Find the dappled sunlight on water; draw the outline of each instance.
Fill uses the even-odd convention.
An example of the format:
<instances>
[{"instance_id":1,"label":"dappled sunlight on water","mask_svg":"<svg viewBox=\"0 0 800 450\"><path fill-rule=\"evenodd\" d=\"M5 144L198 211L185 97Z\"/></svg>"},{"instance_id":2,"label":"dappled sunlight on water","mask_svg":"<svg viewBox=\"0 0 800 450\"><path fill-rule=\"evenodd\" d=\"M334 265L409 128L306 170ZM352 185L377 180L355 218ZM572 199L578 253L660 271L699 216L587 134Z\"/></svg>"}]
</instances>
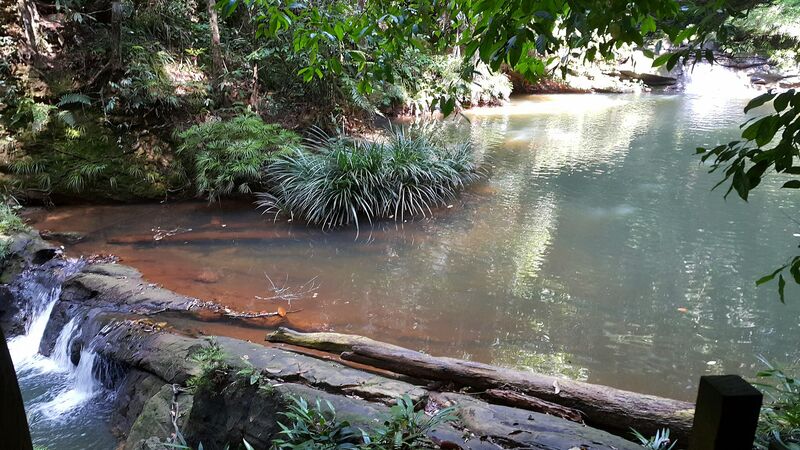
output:
<instances>
[{"instance_id":1,"label":"dappled sunlight on water","mask_svg":"<svg viewBox=\"0 0 800 450\"><path fill-rule=\"evenodd\" d=\"M774 287L755 288L753 281L784 261L794 249L796 199L778 191L778 182L759 189L748 204L711 190L719 175L709 175L693 153L697 145L712 145L735 138L745 100L710 101L699 96L585 96L521 97L505 108L472 111L453 130L485 144L481 156L487 176L450 207L437 211L434 218L401 224L383 224L357 237L353 230L324 233L262 216L248 204L185 204L62 208L39 216L36 227L89 232L91 238L69 249L74 253L115 253L155 282L185 294L224 303L244 311L274 311L279 305L296 311L284 319L253 320L238 328L233 323L200 321L184 325L207 334L229 334L261 342L265 331L278 325L357 333L432 353L562 374L628 389L692 400L700 374L727 372L752 373L758 353L779 362L799 358L800 303L779 304ZM291 303L271 297L294 290L298 294ZM175 231L175 236L154 242L153 235Z\"/></svg>"}]
</instances>

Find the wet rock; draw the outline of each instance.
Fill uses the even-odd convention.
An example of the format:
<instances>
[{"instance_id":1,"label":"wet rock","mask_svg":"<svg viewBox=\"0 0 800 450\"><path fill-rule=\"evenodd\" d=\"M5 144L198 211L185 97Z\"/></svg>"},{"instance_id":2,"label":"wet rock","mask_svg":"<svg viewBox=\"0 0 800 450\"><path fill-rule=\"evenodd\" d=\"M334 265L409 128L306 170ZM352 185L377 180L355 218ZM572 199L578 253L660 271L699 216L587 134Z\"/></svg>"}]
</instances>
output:
<instances>
[{"instance_id":1,"label":"wet rock","mask_svg":"<svg viewBox=\"0 0 800 450\"><path fill-rule=\"evenodd\" d=\"M176 423L179 429L184 429L188 415L193 409L193 396L185 393L174 394L172 385L163 385L142 407L141 412L136 419L131 428L123 448L125 450L145 450L155 448L153 444L160 444L167 441L175 432L175 426L172 422L173 406L173 399L175 399L177 416Z\"/></svg>"},{"instance_id":2,"label":"wet rock","mask_svg":"<svg viewBox=\"0 0 800 450\"><path fill-rule=\"evenodd\" d=\"M25 332L24 323L24 310L20 308L20 304L16 301L14 296L9 286L5 285L0 285L0 327L7 336L13 336L21 334Z\"/></svg>"},{"instance_id":3,"label":"wet rock","mask_svg":"<svg viewBox=\"0 0 800 450\"><path fill-rule=\"evenodd\" d=\"M452 393L435 394L435 399L439 404L456 406L463 426L472 433L506 448L557 449L583 448L597 450L641 450L641 447L629 441L602 431L551 416L509 407L488 404L465 395Z\"/></svg>"},{"instance_id":4,"label":"wet rock","mask_svg":"<svg viewBox=\"0 0 800 450\"><path fill-rule=\"evenodd\" d=\"M33 265L41 265L58 255L58 249L54 246L42 240L35 231L31 231L17 234L9 237L9 243L6 255L2 262L2 273L0 273L0 283L7 284L11 283L21 274L23 270Z\"/></svg>"},{"instance_id":5,"label":"wet rock","mask_svg":"<svg viewBox=\"0 0 800 450\"><path fill-rule=\"evenodd\" d=\"M137 369L131 369L121 384L116 390L116 395L114 401L114 406L111 418L112 430L118 434L124 435L130 430L134 423L142 412L145 404L164 387L168 385L159 377Z\"/></svg>"},{"instance_id":6,"label":"wet rock","mask_svg":"<svg viewBox=\"0 0 800 450\"><path fill-rule=\"evenodd\" d=\"M63 244L76 244L82 241L86 238L86 235L78 232L65 231L61 231L41 230L40 233L41 238L47 241L55 241L59 242Z\"/></svg>"}]
</instances>

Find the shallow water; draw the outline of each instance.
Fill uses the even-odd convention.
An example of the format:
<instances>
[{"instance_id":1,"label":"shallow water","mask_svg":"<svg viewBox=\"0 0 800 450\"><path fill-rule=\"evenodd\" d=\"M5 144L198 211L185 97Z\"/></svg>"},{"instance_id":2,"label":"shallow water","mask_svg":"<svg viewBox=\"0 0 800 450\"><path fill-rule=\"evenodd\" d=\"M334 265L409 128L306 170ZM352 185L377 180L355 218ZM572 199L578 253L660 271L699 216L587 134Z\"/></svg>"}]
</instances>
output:
<instances>
[{"instance_id":1,"label":"shallow water","mask_svg":"<svg viewBox=\"0 0 800 450\"><path fill-rule=\"evenodd\" d=\"M505 108L471 111L469 123L457 130L487 144L481 153L488 176L458 200L429 219L403 224L383 224L374 230L321 232L262 216L250 205L231 202L210 206L200 203L124 206L63 207L33 216L37 228L88 232L91 238L68 249L71 254L112 253L141 270L148 279L184 294L220 301L238 310L273 311L280 305L291 311L287 319L252 321L243 326L211 322L191 324L203 333L232 335L261 342L266 329L278 325L356 333L435 354L556 373L631 390L693 400L699 375L714 373L754 374L758 354L780 363L799 358L800 303L793 285L787 292L787 305L780 304L774 286L756 288L753 281L784 262L795 249L797 198L771 182L755 191L749 204L710 189L720 178L699 163L693 149L735 139L746 99L722 99L716 96L561 96L521 97ZM114 243L114 239L139 237L139 243ZM153 235L178 234L155 242Z\"/></svg>"}]
</instances>

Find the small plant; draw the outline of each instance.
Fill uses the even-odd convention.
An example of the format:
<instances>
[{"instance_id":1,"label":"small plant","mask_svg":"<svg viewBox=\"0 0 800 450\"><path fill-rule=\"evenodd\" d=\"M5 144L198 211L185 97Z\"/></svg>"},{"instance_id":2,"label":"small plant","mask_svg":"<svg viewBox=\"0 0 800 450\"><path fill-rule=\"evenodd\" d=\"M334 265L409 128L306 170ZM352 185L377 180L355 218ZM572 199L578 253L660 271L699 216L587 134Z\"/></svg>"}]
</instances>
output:
<instances>
[{"instance_id":1,"label":"small plant","mask_svg":"<svg viewBox=\"0 0 800 450\"><path fill-rule=\"evenodd\" d=\"M436 447L425 435L437 426L455 420L452 408L446 408L431 416L422 411L416 411L414 403L408 395L403 395L395 404L382 424L370 433L352 426L346 421L338 421L333 405L329 402L317 400L312 407L304 398L289 397L291 404L288 412L282 414L291 420L291 425L278 424L282 429L281 433L285 438L273 440L273 448L280 450L345 449L376 450L410 450Z\"/></svg>"},{"instance_id":2,"label":"small plant","mask_svg":"<svg viewBox=\"0 0 800 450\"><path fill-rule=\"evenodd\" d=\"M6 235L26 230L27 227L21 218L16 213L19 207L11 206L4 202L0 203L0 234Z\"/></svg>"},{"instance_id":3,"label":"small plant","mask_svg":"<svg viewBox=\"0 0 800 450\"><path fill-rule=\"evenodd\" d=\"M208 197L212 201L236 191L243 194L249 193L261 182L264 166L275 159L277 155L287 152L288 147L300 141L295 134L277 125L265 123L255 114L250 112L222 121L212 121L195 125L177 135L183 141L177 152L189 161L187 165L192 168L196 188L199 195Z\"/></svg>"},{"instance_id":4,"label":"small plant","mask_svg":"<svg viewBox=\"0 0 800 450\"><path fill-rule=\"evenodd\" d=\"M477 167L473 159L472 148L468 143L448 144L441 139L437 129L409 130L393 129L387 142L367 142L339 137L322 137L314 141L306 148L281 157L269 166L267 173L270 191L259 195L258 205L268 211L283 212L325 229L372 221L385 218L399 220L409 217L430 215L433 208L446 205L466 185L477 178Z\"/></svg>"},{"instance_id":5,"label":"small plant","mask_svg":"<svg viewBox=\"0 0 800 450\"><path fill-rule=\"evenodd\" d=\"M241 358L246 367L240 369L237 373L237 375L244 378L248 381L251 386L260 385L264 379L262 371L254 366L245 355Z\"/></svg>"},{"instance_id":6,"label":"small plant","mask_svg":"<svg viewBox=\"0 0 800 450\"><path fill-rule=\"evenodd\" d=\"M360 448L358 444L364 441L362 432L352 426L346 421L337 421L335 409L330 402L317 399L314 405L310 406L304 398L289 396L290 403L288 412L281 413L292 423L288 426L279 422L281 433L286 438L273 440L273 448L281 450L340 450Z\"/></svg>"},{"instance_id":7,"label":"small plant","mask_svg":"<svg viewBox=\"0 0 800 450\"><path fill-rule=\"evenodd\" d=\"M456 420L453 414L454 408L442 409L432 416L428 416L424 411L416 411L412 400L408 395L404 395L397 400L395 405L390 408L389 417L384 421L383 426L378 429L372 439L377 447L381 449L406 449L410 450L420 448L430 447L433 443L428 440L427 433L439 425Z\"/></svg>"},{"instance_id":8,"label":"small plant","mask_svg":"<svg viewBox=\"0 0 800 450\"><path fill-rule=\"evenodd\" d=\"M649 438L646 437L636 430L631 428L632 433L634 436L644 448L651 450L672 450L678 441L673 441L669 438L670 430L665 428L657 431L655 435Z\"/></svg>"},{"instance_id":9,"label":"small plant","mask_svg":"<svg viewBox=\"0 0 800 450\"><path fill-rule=\"evenodd\" d=\"M762 408L755 448L759 449L776 448L783 450L800 450L800 380L788 374L786 370L775 366L762 357L758 357L767 368L757 373L757 377L762 381L756 384L763 392L767 400Z\"/></svg>"},{"instance_id":10,"label":"small plant","mask_svg":"<svg viewBox=\"0 0 800 450\"><path fill-rule=\"evenodd\" d=\"M217 375L222 375L224 367L223 361L224 359L224 354L221 348L215 340L211 338L208 346L200 349L193 354L190 359L199 365L200 373L191 377L187 383L187 387L192 390L196 390L202 387L209 385Z\"/></svg>"},{"instance_id":11,"label":"small plant","mask_svg":"<svg viewBox=\"0 0 800 450\"><path fill-rule=\"evenodd\" d=\"M17 207L11 206L3 201L0 205L0 260L5 259L9 251L10 239L11 234L23 231L27 229L27 227L21 218L16 213Z\"/></svg>"}]
</instances>

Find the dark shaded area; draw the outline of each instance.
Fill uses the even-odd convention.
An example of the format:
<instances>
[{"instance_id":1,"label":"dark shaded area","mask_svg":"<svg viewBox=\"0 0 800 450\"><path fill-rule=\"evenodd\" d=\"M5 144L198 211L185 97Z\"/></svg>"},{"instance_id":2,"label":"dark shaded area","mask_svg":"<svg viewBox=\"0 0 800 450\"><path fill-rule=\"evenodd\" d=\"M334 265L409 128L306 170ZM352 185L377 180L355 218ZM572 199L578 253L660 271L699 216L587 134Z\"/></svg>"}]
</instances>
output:
<instances>
[{"instance_id":1,"label":"dark shaded area","mask_svg":"<svg viewBox=\"0 0 800 450\"><path fill-rule=\"evenodd\" d=\"M3 430L3 442L2 447L7 450L32 450L32 445L26 415L14 368L3 331L0 328L0 430Z\"/></svg>"}]
</instances>

